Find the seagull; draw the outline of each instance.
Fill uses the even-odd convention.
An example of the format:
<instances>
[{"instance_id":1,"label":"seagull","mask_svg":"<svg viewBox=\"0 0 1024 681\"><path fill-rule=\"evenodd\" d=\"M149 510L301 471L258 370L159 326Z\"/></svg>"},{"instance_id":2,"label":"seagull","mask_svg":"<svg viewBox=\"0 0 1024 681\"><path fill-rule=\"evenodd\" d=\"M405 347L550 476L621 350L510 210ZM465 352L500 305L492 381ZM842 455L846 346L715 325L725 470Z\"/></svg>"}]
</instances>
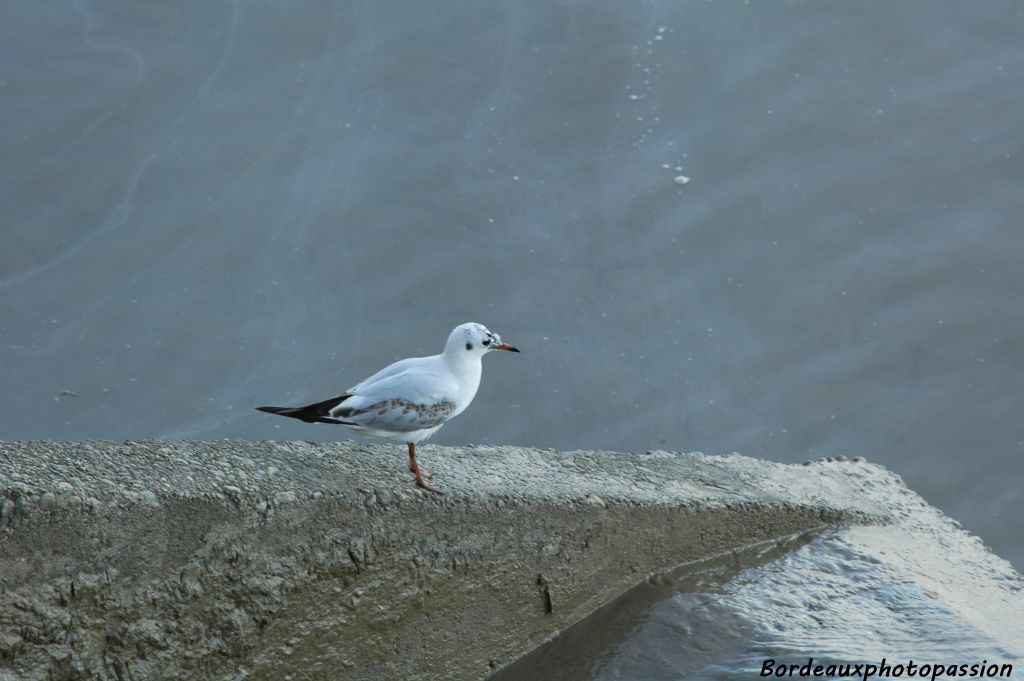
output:
<instances>
[{"instance_id":1,"label":"seagull","mask_svg":"<svg viewBox=\"0 0 1024 681\"><path fill-rule=\"evenodd\" d=\"M444 492L423 480L430 475L419 469L415 454L415 445L433 435L447 422L464 411L472 401L480 385L483 355L495 350L519 352L517 348L501 341L501 337L478 323L464 323L454 328L448 338L443 352L437 355L399 360L338 395L323 401L297 407L257 406L259 411L291 417L310 423L342 424L363 436L407 443L409 458L409 470L414 473L416 486L440 494Z\"/></svg>"}]
</instances>

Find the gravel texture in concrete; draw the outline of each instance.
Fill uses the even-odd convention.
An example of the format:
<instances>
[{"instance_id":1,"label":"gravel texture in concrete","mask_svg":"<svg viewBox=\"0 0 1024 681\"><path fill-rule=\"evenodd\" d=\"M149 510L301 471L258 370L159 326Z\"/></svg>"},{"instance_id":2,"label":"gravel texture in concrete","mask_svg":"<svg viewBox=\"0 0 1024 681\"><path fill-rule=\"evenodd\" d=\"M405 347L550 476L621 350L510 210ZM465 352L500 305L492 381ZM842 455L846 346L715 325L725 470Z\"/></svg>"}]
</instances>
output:
<instances>
[{"instance_id":1,"label":"gravel texture in concrete","mask_svg":"<svg viewBox=\"0 0 1024 681\"><path fill-rule=\"evenodd\" d=\"M824 461L805 466L785 465L733 455L545 451L510 447L420 447L419 460L446 492L443 497L413 487L404 447L353 443L144 441L0 443L0 678L35 679L469 679L483 677L591 612L651 574L741 546L828 525L889 521L886 490L903 486L894 474L862 461Z\"/></svg>"}]
</instances>

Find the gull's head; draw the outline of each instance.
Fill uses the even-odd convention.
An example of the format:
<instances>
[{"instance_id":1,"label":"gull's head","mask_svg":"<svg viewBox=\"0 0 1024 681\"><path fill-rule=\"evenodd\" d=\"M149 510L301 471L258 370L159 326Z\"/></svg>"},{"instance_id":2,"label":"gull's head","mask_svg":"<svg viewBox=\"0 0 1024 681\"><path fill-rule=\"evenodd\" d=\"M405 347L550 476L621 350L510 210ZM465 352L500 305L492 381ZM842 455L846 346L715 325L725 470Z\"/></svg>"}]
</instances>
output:
<instances>
[{"instance_id":1,"label":"gull's head","mask_svg":"<svg viewBox=\"0 0 1024 681\"><path fill-rule=\"evenodd\" d=\"M515 352L520 352L517 348L507 343L502 342L499 335L488 330L484 325L477 323L466 323L458 326L450 333L445 349L445 354L452 356L475 356L480 357L493 350L501 350Z\"/></svg>"}]
</instances>

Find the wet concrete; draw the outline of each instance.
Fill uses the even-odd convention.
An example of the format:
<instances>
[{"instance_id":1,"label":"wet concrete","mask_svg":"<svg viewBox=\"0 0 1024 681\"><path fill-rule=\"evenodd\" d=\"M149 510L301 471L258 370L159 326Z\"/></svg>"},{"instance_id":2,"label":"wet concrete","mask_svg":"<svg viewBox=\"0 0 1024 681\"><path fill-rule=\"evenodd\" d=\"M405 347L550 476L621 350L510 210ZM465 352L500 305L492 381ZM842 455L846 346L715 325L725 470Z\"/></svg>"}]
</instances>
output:
<instances>
[{"instance_id":1,"label":"wet concrete","mask_svg":"<svg viewBox=\"0 0 1024 681\"><path fill-rule=\"evenodd\" d=\"M0 443L0 679L386 679L403 678L466 679L484 677L600 607L653 573L758 542L826 526L889 521L891 491L903 483L885 469L859 460L783 465L745 457L671 453L560 452L506 447L421 447L420 461L447 493L442 497L413 488L403 447L352 443L144 441Z\"/></svg>"}]
</instances>

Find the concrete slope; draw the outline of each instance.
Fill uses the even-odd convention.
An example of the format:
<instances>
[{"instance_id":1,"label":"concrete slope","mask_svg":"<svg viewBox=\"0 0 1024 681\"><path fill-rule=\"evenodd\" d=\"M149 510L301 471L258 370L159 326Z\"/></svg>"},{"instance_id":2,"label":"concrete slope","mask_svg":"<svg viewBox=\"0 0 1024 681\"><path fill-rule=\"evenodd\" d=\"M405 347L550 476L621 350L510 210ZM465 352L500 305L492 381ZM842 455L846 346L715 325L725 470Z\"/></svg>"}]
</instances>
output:
<instances>
[{"instance_id":1,"label":"concrete slope","mask_svg":"<svg viewBox=\"0 0 1024 681\"><path fill-rule=\"evenodd\" d=\"M791 467L745 457L668 453L557 452L507 447L421 447L420 460L448 494L440 496L414 489L402 447L351 443L145 441L0 443L0 679L445 679L478 679L585 616L652 573L756 542L827 525L888 521L884 488L902 484L884 469L860 461Z\"/></svg>"}]
</instances>

